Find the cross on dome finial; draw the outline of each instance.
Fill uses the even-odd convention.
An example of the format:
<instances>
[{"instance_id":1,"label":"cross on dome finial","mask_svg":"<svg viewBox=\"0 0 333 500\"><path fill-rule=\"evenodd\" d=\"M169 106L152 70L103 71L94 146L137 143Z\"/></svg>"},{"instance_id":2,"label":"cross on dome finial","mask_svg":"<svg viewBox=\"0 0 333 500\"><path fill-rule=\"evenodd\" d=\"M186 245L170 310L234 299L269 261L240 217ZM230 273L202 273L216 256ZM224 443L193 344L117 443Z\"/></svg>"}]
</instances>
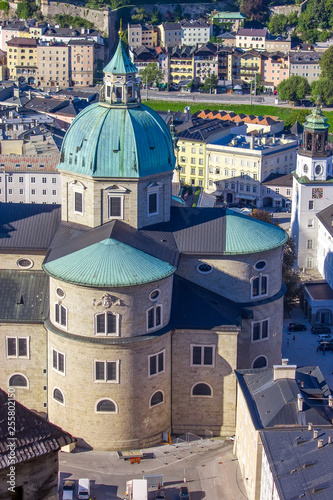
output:
<instances>
[{"instance_id":1,"label":"cross on dome finial","mask_svg":"<svg viewBox=\"0 0 333 500\"><path fill-rule=\"evenodd\" d=\"M120 27L118 33L120 38L122 38L123 34L122 27L122 19L120 19Z\"/></svg>"}]
</instances>

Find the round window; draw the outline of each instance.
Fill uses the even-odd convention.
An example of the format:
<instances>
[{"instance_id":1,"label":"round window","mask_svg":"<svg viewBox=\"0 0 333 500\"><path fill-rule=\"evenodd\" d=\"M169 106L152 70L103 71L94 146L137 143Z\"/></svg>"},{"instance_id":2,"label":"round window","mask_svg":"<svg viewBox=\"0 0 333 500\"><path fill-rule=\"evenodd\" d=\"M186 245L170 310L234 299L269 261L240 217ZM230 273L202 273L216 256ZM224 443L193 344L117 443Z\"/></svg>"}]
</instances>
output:
<instances>
[{"instance_id":1,"label":"round window","mask_svg":"<svg viewBox=\"0 0 333 500\"><path fill-rule=\"evenodd\" d=\"M32 260L27 258L22 258L17 261L17 266L23 269L28 269L32 267L33 267L34 264Z\"/></svg>"},{"instance_id":2,"label":"round window","mask_svg":"<svg viewBox=\"0 0 333 500\"><path fill-rule=\"evenodd\" d=\"M150 293L149 298L150 300L154 301L158 299L160 295L160 291L157 289L155 290L154 290Z\"/></svg>"},{"instance_id":3,"label":"round window","mask_svg":"<svg viewBox=\"0 0 333 500\"><path fill-rule=\"evenodd\" d=\"M57 288L56 289L56 293L59 298L63 298L65 297L65 293L64 290L59 287Z\"/></svg>"},{"instance_id":4,"label":"round window","mask_svg":"<svg viewBox=\"0 0 333 500\"><path fill-rule=\"evenodd\" d=\"M254 266L256 270L263 270L266 266L266 262L262 260L263 261L259 261L255 263L255 266Z\"/></svg>"},{"instance_id":5,"label":"round window","mask_svg":"<svg viewBox=\"0 0 333 500\"><path fill-rule=\"evenodd\" d=\"M308 173L308 166L305 164L303 167L303 171L305 174Z\"/></svg>"},{"instance_id":6,"label":"round window","mask_svg":"<svg viewBox=\"0 0 333 500\"><path fill-rule=\"evenodd\" d=\"M322 172L322 166L320 165L316 165L315 168L315 173L316 175L320 175Z\"/></svg>"},{"instance_id":7,"label":"round window","mask_svg":"<svg viewBox=\"0 0 333 500\"><path fill-rule=\"evenodd\" d=\"M213 267L208 264L204 263L203 263L197 266L198 273L199 272L203 274L207 274L213 271Z\"/></svg>"}]
</instances>

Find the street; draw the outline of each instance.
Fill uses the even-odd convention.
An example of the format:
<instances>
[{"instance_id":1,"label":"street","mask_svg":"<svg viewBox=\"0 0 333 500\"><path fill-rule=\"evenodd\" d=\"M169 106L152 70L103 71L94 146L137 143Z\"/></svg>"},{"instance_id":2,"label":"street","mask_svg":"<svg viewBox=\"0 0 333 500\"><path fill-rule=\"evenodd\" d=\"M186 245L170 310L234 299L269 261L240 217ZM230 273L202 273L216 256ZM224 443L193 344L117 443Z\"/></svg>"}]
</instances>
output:
<instances>
[{"instance_id":1,"label":"street","mask_svg":"<svg viewBox=\"0 0 333 500\"><path fill-rule=\"evenodd\" d=\"M64 480L71 479L77 480L82 477L88 477L91 481L91 497L97 500L120 500L125 499L126 481L136 478L141 478L145 475L163 474L164 486L167 500L178 500L179 488L186 483L191 495L191 500L201 500L205 498L211 500L243 500L247 498L240 472L238 461L232 454L233 442L217 438L213 439L201 439L188 442L175 438L171 445L159 445L153 448L145 449L144 452L153 454L154 458L143 459L140 463L133 464L118 458L116 452L102 452L83 450L76 450L70 454L62 452L59 457L60 461L59 468L59 485L63 484ZM155 489L149 492L149 500L155 499Z\"/></svg>"}]
</instances>

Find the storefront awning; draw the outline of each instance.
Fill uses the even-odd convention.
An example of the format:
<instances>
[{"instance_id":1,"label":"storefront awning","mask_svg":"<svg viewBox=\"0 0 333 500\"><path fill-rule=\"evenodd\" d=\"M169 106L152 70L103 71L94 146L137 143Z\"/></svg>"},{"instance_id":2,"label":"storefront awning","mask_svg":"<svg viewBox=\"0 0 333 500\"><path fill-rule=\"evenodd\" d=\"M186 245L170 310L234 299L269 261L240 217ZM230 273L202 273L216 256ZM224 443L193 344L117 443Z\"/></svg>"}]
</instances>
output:
<instances>
[{"instance_id":1,"label":"storefront awning","mask_svg":"<svg viewBox=\"0 0 333 500\"><path fill-rule=\"evenodd\" d=\"M240 199L251 200L255 200L256 198L256 196L244 194L241 195L239 194L235 196L237 197L236 198Z\"/></svg>"}]
</instances>

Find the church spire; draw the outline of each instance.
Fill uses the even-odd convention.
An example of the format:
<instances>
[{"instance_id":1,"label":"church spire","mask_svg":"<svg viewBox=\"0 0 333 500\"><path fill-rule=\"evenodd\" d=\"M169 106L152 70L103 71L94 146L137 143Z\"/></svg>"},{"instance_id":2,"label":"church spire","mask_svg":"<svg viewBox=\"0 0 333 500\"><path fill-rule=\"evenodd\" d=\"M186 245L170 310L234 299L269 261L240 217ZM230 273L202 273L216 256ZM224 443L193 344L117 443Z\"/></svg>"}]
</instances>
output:
<instances>
[{"instance_id":1,"label":"church spire","mask_svg":"<svg viewBox=\"0 0 333 500\"><path fill-rule=\"evenodd\" d=\"M119 36L119 40L117 48L111 60L104 68L104 84L101 90L100 97L100 103L118 106L122 105L134 107L140 105L141 101L139 87L136 82L136 75L138 71L136 67L131 61L125 50L122 40L123 33L122 28L122 23L120 23Z\"/></svg>"}]
</instances>

